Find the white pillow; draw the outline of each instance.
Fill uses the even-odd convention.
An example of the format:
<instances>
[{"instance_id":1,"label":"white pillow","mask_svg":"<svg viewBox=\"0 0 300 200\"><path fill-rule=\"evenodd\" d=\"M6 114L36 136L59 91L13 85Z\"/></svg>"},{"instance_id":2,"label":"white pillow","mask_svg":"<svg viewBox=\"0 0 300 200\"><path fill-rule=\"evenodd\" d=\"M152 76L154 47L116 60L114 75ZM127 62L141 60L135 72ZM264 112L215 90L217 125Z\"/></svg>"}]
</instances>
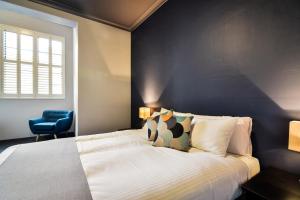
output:
<instances>
[{"instance_id":1,"label":"white pillow","mask_svg":"<svg viewBox=\"0 0 300 200\"><path fill-rule=\"evenodd\" d=\"M210 119L212 120L217 119L232 118L234 117L228 116L213 116L203 115L199 115L193 114L194 117L192 123L195 123L193 124L197 123L197 121L205 119Z\"/></svg>"},{"instance_id":2,"label":"white pillow","mask_svg":"<svg viewBox=\"0 0 300 200\"><path fill-rule=\"evenodd\" d=\"M218 119L207 119L197 120L192 131L191 136L191 146L202 150L211 152L218 155L225 156L230 140L231 137L234 131L237 120L233 118L220 118Z\"/></svg>"},{"instance_id":3,"label":"white pillow","mask_svg":"<svg viewBox=\"0 0 300 200\"><path fill-rule=\"evenodd\" d=\"M235 130L232 136L228 147L227 152L240 155L252 155L252 145L251 141L252 123L252 119L249 117L238 117L237 120L237 126L236 124Z\"/></svg>"},{"instance_id":4,"label":"white pillow","mask_svg":"<svg viewBox=\"0 0 300 200\"><path fill-rule=\"evenodd\" d=\"M194 117L192 123L193 124L200 120L207 119L216 119L229 118L233 118L237 119L237 124L235 129L233 133L228 147L227 152L239 155L252 155L252 145L251 141L252 123L252 119L249 117L241 117L221 116L215 116L197 115L193 115Z\"/></svg>"}]
</instances>

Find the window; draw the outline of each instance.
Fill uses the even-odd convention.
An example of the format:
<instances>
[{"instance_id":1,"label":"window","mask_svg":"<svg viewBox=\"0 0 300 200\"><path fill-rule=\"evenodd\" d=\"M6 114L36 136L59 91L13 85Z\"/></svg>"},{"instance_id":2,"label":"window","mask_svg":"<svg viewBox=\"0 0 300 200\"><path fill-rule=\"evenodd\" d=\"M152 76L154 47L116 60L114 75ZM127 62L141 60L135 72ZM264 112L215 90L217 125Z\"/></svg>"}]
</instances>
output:
<instances>
[{"instance_id":1,"label":"window","mask_svg":"<svg viewBox=\"0 0 300 200\"><path fill-rule=\"evenodd\" d=\"M64 48L64 38L56 36L37 32L0 24L0 97L5 98L64 98L65 94L65 69L64 65L65 61Z\"/></svg>"}]
</instances>

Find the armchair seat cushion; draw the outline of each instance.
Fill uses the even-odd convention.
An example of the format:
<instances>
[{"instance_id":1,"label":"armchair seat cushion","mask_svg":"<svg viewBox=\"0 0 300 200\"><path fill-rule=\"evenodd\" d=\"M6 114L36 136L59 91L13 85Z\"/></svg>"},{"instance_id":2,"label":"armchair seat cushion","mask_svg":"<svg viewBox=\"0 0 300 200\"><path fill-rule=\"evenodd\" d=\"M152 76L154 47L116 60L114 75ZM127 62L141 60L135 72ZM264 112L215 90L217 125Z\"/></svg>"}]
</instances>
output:
<instances>
[{"instance_id":1,"label":"armchair seat cushion","mask_svg":"<svg viewBox=\"0 0 300 200\"><path fill-rule=\"evenodd\" d=\"M56 122L41 122L43 123L38 123L33 125L33 129L37 131L53 131L55 128Z\"/></svg>"}]
</instances>

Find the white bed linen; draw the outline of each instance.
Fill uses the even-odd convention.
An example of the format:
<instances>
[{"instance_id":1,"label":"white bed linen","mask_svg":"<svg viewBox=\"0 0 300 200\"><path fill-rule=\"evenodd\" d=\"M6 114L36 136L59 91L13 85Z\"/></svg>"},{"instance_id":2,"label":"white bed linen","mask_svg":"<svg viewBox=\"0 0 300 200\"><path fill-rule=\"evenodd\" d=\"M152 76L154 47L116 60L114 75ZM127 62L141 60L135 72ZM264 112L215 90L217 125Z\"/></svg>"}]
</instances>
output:
<instances>
[{"instance_id":1,"label":"white bed linen","mask_svg":"<svg viewBox=\"0 0 300 200\"><path fill-rule=\"evenodd\" d=\"M194 199L201 200L226 200L233 199L238 196L240 191L239 185L259 172L259 165L257 160L253 157L230 155L223 157L219 156L193 148L188 153L162 147L154 147L147 141L145 132L142 130L131 130L86 136L81 136L77 138L77 146L93 199L93 200L118 199L123 200L178 199L190 200Z\"/></svg>"},{"instance_id":2,"label":"white bed linen","mask_svg":"<svg viewBox=\"0 0 300 200\"><path fill-rule=\"evenodd\" d=\"M0 165L2 165L11 154L17 149L18 145L13 145L15 146L11 146L6 149L1 153L0 154Z\"/></svg>"}]
</instances>

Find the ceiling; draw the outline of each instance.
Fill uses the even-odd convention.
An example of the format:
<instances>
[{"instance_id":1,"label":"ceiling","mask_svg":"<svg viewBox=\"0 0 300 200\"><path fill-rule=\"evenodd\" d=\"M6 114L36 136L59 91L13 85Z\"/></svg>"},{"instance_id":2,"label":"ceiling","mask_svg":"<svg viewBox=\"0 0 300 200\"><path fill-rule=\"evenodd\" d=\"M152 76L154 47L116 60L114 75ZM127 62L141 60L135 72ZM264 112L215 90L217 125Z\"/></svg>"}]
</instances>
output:
<instances>
[{"instance_id":1,"label":"ceiling","mask_svg":"<svg viewBox=\"0 0 300 200\"><path fill-rule=\"evenodd\" d=\"M132 31L136 28L145 20L166 2L168 0L29 0L31 1L55 8L67 12L96 21L114 26L125 30Z\"/></svg>"}]
</instances>

